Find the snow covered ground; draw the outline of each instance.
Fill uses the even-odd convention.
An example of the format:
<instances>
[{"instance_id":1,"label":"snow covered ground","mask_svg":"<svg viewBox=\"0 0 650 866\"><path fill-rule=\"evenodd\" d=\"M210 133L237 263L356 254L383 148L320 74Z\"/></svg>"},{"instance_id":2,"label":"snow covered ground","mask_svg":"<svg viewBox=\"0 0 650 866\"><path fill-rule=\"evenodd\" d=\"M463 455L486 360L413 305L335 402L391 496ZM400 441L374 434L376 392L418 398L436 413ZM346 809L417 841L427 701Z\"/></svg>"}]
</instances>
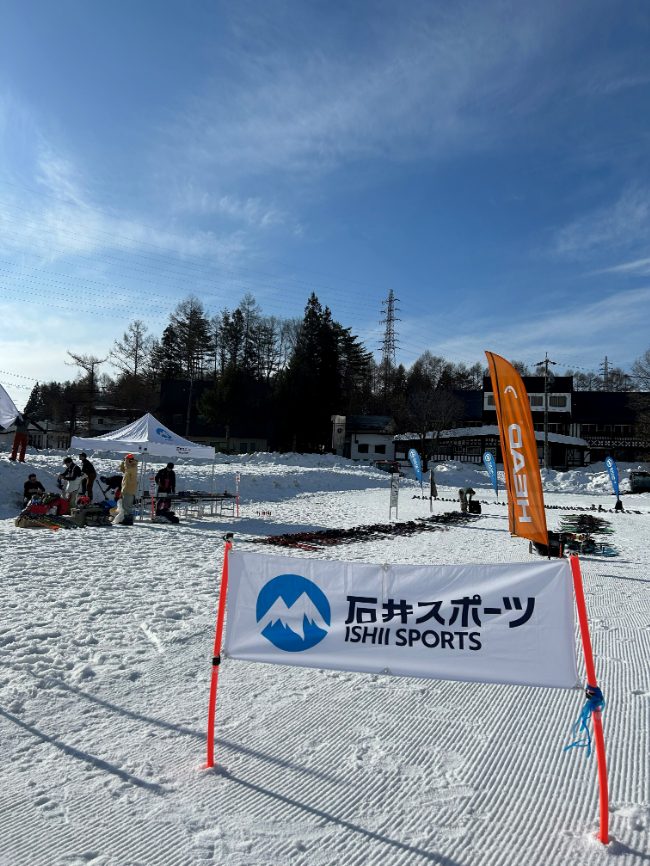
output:
<instances>
[{"instance_id":1,"label":"snow covered ground","mask_svg":"<svg viewBox=\"0 0 650 866\"><path fill-rule=\"evenodd\" d=\"M186 519L177 526L153 524L54 531L17 529L13 521L27 471L34 471L52 491L63 453L29 454L25 466L0 459L0 730L3 782L0 792L0 863L10 866L195 866L323 866L439 864L443 866L642 864L650 860L649 710L650 706L650 494L623 496L625 507L639 513L610 514L619 557L582 559L597 672L607 702L604 725L609 767L612 842L606 848L593 839L599 815L595 760L580 750L562 751L583 703L582 692L411 679L224 661L221 672L216 732L217 771L204 771L206 720L214 627L225 531L235 532L235 546L275 555L253 539L295 531L388 522L389 475L333 457L261 454L219 460L215 489L234 491L235 472L241 473L241 517ZM535 561L524 540L509 538L505 508L488 487L486 473L476 468L450 464L435 468L440 499L433 504L434 514L457 509L456 488L471 485L484 503L482 517L472 524L405 537L385 537L312 551L279 549L282 554L374 562L434 563ZM615 502L603 464L588 471L549 473L545 481L548 527L556 529L563 510ZM429 504L412 478L400 482L399 522L429 516ZM178 489L209 489L212 465L191 461L177 465ZM117 456L91 458L102 475L117 471Z\"/></svg>"}]
</instances>

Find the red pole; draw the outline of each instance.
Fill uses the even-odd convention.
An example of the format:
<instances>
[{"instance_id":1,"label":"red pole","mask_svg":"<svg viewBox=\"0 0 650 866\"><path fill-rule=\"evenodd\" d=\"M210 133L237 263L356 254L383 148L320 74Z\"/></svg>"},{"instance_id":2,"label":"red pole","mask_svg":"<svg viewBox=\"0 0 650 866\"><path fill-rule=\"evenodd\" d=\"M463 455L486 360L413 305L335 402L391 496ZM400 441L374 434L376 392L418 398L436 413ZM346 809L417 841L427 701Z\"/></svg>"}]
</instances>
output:
<instances>
[{"instance_id":1,"label":"red pole","mask_svg":"<svg viewBox=\"0 0 650 866\"><path fill-rule=\"evenodd\" d=\"M574 588L584 655L588 686L597 687L597 683L582 579L579 558L575 555L571 555L569 559L571 566ZM598 770L600 815L600 830L597 838L604 844L608 844L609 840L608 831L608 787L606 761L604 739L602 725L601 710L597 709L592 713Z\"/></svg>"},{"instance_id":2,"label":"red pole","mask_svg":"<svg viewBox=\"0 0 650 866\"><path fill-rule=\"evenodd\" d=\"M233 545L229 537L226 537L217 619L212 664L212 671L209 701L207 739L207 755L206 768L214 768L214 733L219 669L221 660L220 655L223 629L225 616L228 578L229 553Z\"/></svg>"}]
</instances>

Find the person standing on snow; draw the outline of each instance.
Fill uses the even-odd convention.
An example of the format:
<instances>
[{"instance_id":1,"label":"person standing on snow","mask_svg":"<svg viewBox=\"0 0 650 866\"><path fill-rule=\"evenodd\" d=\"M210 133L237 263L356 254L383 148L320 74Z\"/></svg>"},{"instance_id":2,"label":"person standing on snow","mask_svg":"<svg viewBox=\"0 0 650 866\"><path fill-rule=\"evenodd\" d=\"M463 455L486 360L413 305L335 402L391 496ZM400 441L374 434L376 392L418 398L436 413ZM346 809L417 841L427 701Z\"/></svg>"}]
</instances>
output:
<instances>
[{"instance_id":1,"label":"person standing on snow","mask_svg":"<svg viewBox=\"0 0 650 866\"><path fill-rule=\"evenodd\" d=\"M158 471L155 477L155 481L158 486L157 491L157 496L173 494L176 492L176 478L174 470L174 464L170 461L166 466L166 467Z\"/></svg>"},{"instance_id":2,"label":"person standing on snow","mask_svg":"<svg viewBox=\"0 0 650 866\"><path fill-rule=\"evenodd\" d=\"M25 456L26 448L29 443L29 427L31 423L42 432L46 432L44 428L24 414L19 414L16 418L13 423L15 431L11 455L8 459L12 461L25 462Z\"/></svg>"},{"instance_id":3,"label":"person standing on snow","mask_svg":"<svg viewBox=\"0 0 650 866\"><path fill-rule=\"evenodd\" d=\"M59 480L65 483L64 492L65 497L69 500L70 508L76 507L77 501L77 497L81 488L81 470L71 457L67 456L63 462L66 467L65 471L58 475Z\"/></svg>"},{"instance_id":4,"label":"person standing on snow","mask_svg":"<svg viewBox=\"0 0 650 866\"><path fill-rule=\"evenodd\" d=\"M93 485L96 478L96 472L92 463L89 461L85 452L81 452L80 456L82 477L82 494L87 496L91 504L93 500Z\"/></svg>"},{"instance_id":5,"label":"person standing on snow","mask_svg":"<svg viewBox=\"0 0 650 866\"><path fill-rule=\"evenodd\" d=\"M28 432L29 428L29 422L26 417L22 415L18 415L14 422L15 431L11 455L8 460L14 461L25 462L25 454L28 443L29 436Z\"/></svg>"},{"instance_id":6,"label":"person standing on snow","mask_svg":"<svg viewBox=\"0 0 650 866\"><path fill-rule=\"evenodd\" d=\"M158 471L154 478L157 485L157 492L156 513L159 514L169 511L171 505L170 498L176 491L176 478L174 470L174 463L168 462L166 467Z\"/></svg>"}]
</instances>

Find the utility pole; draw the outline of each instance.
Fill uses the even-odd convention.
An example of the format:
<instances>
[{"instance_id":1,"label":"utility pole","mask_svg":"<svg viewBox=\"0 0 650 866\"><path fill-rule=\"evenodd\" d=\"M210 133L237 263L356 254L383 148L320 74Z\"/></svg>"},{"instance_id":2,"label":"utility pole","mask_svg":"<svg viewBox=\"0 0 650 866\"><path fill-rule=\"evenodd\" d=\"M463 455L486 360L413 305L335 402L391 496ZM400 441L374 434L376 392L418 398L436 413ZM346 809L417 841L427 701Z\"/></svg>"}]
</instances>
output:
<instances>
[{"instance_id":1,"label":"utility pole","mask_svg":"<svg viewBox=\"0 0 650 866\"><path fill-rule=\"evenodd\" d=\"M553 361L548 358L548 353L545 353L545 359L537 363L537 367L544 367L544 448L543 459L545 471L549 469L549 453L548 430L548 405L549 383L549 365L556 365L557 362Z\"/></svg>"}]
</instances>

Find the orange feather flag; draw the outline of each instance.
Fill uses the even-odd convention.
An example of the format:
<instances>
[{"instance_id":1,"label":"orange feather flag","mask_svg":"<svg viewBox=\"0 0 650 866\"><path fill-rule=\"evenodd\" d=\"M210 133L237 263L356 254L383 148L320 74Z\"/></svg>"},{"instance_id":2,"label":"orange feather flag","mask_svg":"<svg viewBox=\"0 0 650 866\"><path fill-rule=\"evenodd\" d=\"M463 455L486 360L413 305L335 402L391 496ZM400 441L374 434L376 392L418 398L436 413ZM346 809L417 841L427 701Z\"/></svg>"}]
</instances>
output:
<instances>
[{"instance_id":1,"label":"orange feather flag","mask_svg":"<svg viewBox=\"0 0 650 866\"><path fill-rule=\"evenodd\" d=\"M497 415L508 497L509 527L513 534L548 546L548 534L537 448L527 392L521 377L512 365L499 355L486 351L492 383Z\"/></svg>"}]
</instances>

